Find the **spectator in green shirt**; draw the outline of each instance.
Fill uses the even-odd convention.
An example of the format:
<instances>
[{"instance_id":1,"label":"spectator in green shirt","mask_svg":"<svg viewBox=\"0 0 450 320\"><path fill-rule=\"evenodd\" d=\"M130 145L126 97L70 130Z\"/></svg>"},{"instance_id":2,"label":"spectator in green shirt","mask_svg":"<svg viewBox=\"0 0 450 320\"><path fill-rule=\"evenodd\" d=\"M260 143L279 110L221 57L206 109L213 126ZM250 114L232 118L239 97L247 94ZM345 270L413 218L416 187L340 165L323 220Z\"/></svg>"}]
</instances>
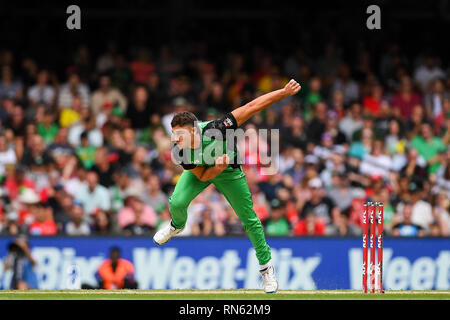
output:
<instances>
[{"instance_id":1,"label":"spectator in green shirt","mask_svg":"<svg viewBox=\"0 0 450 320\"><path fill-rule=\"evenodd\" d=\"M446 150L445 145L440 137L434 136L431 124L427 122L423 122L421 126L421 134L414 137L411 142L412 147L417 150L420 155L427 161L429 174L436 173L440 166L440 159L439 155Z\"/></svg>"},{"instance_id":2,"label":"spectator in green shirt","mask_svg":"<svg viewBox=\"0 0 450 320\"><path fill-rule=\"evenodd\" d=\"M52 143L53 142L56 135L58 133L59 127L55 122L55 114L50 110L46 110L43 117L43 121L41 122L37 125L37 130L38 134L42 137L46 145L48 145Z\"/></svg>"},{"instance_id":3,"label":"spectator in green shirt","mask_svg":"<svg viewBox=\"0 0 450 320\"><path fill-rule=\"evenodd\" d=\"M313 108L316 104L317 103L323 100L320 92L321 90L321 79L318 77L314 77L310 79L309 84L309 90L304 100L304 113L303 115L305 120L308 121L312 119L313 115Z\"/></svg>"},{"instance_id":4,"label":"spectator in green shirt","mask_svg":"<svg viewBox=\"0 0 450 320\"><path fill-rule=\"evenodd\" d=\"M82 164L87 170L91 169L95 163L97 148L89 144L88 134L86 130L81 134L80 138L81 144L80 146L76 148L76 153Z\"/></svg>"},{"instance_id":5,"label":"spectator in green shirt","mask_svg":"<svg viewBox=\"0 0 450 320\"><path fill-rule=\"evenodd\" d=\"M269 236L288 236L290 231L290 225L286 218L285 219L286 213L286 203L275 198L270 203L271 207L270 216L265 220L263 222L266 234Z\"/></svg>"}]
</instances>

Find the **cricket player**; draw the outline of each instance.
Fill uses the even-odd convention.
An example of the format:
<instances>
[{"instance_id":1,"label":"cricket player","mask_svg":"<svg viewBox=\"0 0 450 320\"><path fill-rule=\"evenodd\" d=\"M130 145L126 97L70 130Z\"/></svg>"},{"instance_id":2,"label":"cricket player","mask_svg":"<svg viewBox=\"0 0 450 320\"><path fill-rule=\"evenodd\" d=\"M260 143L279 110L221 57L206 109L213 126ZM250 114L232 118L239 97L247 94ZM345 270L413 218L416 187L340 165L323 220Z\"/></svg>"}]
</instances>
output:
<instances>
[{"instance_id":1,"label":"cricket player","mask_svg":"<svg viewBox=\"0 0 450 320\"><path fill-rule=\"evenodd\" d=\"M271 262L271 251L266 241L262 224L253 209L253 201L241 165L236 162L237 153L235 149L227 148L226 131L235 130L255 114L267 108L272 104L287 97L297 94L302 87L294 80L290 81L284 88L263 95L227 114L223 118L213 121L199 122L194 114L190 112L182 112L175 114L171 122L172 130L172 142L176 148L175 154L182 158L180 164L185 170L180 177L169 200L169 210L171 214L171 223L161 229L155 234L153 239L156 244L162 245L169 241L171 237L182 231L185 226L187 218L187 209L192 200L201 192L212 183L226 198L240 219L245 230L251 241L260 265L260 271L263 281L263 285L265 293L275 293L278 288L274 267ZM215 144L221 144L224 148L222 153L209 152L213 155L212 162L206 158L205 150ZM223 138L218 138L217 132L221 134Z\"/></svg>"}]
</instances>

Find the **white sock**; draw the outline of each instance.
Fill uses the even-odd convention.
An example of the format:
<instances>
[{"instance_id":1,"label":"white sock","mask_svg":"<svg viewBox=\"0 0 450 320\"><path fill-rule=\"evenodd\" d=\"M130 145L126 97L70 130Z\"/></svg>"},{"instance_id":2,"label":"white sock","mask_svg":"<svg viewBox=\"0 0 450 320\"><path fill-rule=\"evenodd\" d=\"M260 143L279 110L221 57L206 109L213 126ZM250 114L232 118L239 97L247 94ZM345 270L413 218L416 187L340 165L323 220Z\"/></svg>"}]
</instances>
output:
<instances>
[{"instance_id":1,"label":"white sock","mask_svg":"<svg viewBox=\"0 0 450 320\"><path fill-rule=\"evenodd\" d=\"M269 261L269 262L263 265L260 265L260 271L265 269L272 265L271 261Z\"/></svg>"}]
</instances>

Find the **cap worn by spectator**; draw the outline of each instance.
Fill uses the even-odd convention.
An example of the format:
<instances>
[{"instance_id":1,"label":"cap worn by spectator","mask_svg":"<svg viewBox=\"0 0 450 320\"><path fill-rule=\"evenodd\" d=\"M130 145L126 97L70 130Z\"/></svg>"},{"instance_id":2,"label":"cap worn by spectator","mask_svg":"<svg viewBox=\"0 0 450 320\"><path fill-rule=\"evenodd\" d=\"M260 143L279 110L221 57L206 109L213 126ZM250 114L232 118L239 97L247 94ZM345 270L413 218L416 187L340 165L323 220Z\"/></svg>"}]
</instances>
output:
<instances>
[{"instance_id":1,"label":"cap worn by spectator","mask_svg":"<svg viewBox=\"0 0 450 320\"><path fill-rule=\"evenodd\" d=\"M125 199L132 197L140 201L142 201L142 196L140 191L136 188L132 186L125 191Z\"/></svg>"},{"instance_id":2,"label":"cap worn by spectator","mask_svg":"<svg viewBox=\"0 0 450 320\"><path fill-rule=\"evenodd\" d=\"M370 174L370 179L373 181L377 181L382 180L382 175L378 174L372 174L371 176Z\"/></svg>"},{"instance_id":3,"label":"cap worn by spectator","mask_svg":"<svg viewBox=\"0 0 450 320\"><path fill-rule=\"evenodd\" d=\"M26 204L35 204L40 202L40 198L38 194L33 190L29 188L27 188L23 190L18 197L19 202Z\"/></svg>"},{"instance_id":4,"label":"cap worn by spectator","mask_svg":"<svg viewBox=\"0 0 450 320\"><path fill-rule=\"evenodd\" d=\"M327 141L332 140L332 136L328 133L323 133L321 136L321 140L324 141L329 140Z\"/></svg>"},{"instance_id":5,"label":"cap worn by spectator","mask_svg":"<svg viewBox=\"0 0 450 320\"><path fill-rule=\"evenodd\" d=\"M315 165L318 164L318 158L316 156L312 155L307 155L305 158L305 163L307 164L311 164Z\"/></svg>"},{"instance_id":6,"label":"cap worn by spectator","mask_svg":"<svg viewBox=\"0 0 450 320\"><path fill-rule=\"evenodd\" d=\"M338 117L338 115L336 111L334 110L329 110L327 113L327 118L329 119L336 120Z\"/></svg>"},{"instance_id":7,"label":"cap worn by spectator","mask_svg":"<svg viewBox=\"0 0 450 320\"><path fill-rule=\"evenodd\" d=\"M83 208L84 208L83 203L77 200L73 200L73 206L79 206Z\"/></svg>"},{"instance_id":8,"label":"cap worn by spectator","mask_svg":"<svg viewBox=\"0 0 450 320\"><path fill-rule=\"evenodd\" d=\"M340 145L335 145L332 151L334 153L342 155L345 155L346 151L344 146Z\"/></svg>"},{"instance_id":9,"label":"cap worn by spectator","mask_svg":"<svg viewBox=\"0 0 450 320\"><path fill-rule=\"evenodd\" d=\"M271 208L273 209L284 208L286 205L285 201L279 201L281 200L274 198L276 199L273 199L270 203Z\"/></svg>"},{"instance_id":10,"label":"cap worn by spectator","mask_svg":"<svg viewBox=\"0 0 450 320\"><path fill-rule=\"evenodd\" d=\"M308 185L310 188L314 188L319 189L317 188L322 188L323 185L321 179L316 177L317 178L312 178L314 179L309 180Z\"/></svg>"}]
</instances>

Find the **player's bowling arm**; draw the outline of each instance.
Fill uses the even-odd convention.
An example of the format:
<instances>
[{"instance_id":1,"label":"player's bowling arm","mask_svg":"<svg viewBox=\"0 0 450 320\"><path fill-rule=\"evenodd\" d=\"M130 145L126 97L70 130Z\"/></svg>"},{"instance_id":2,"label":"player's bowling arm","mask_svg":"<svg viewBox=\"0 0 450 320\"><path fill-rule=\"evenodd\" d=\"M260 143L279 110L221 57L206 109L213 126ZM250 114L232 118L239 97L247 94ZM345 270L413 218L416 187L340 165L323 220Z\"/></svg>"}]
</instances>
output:
<instances>
[{"instance_id":1,"label":"player's bowling arm","mask_svg":"<svg viewBox=\"0 0 450 320\"><path fill-rule=\"evenodd\" d=\"M231 112L235 118L238 126L239 126L248 120L252 116L257 113L265 109L274 103L287 97L295 94L300 91L301 87L296 81L292 79L283 89L276 90L263 95L255 99L243 106L236 109Z\"/></svg>"}]
</instances>

